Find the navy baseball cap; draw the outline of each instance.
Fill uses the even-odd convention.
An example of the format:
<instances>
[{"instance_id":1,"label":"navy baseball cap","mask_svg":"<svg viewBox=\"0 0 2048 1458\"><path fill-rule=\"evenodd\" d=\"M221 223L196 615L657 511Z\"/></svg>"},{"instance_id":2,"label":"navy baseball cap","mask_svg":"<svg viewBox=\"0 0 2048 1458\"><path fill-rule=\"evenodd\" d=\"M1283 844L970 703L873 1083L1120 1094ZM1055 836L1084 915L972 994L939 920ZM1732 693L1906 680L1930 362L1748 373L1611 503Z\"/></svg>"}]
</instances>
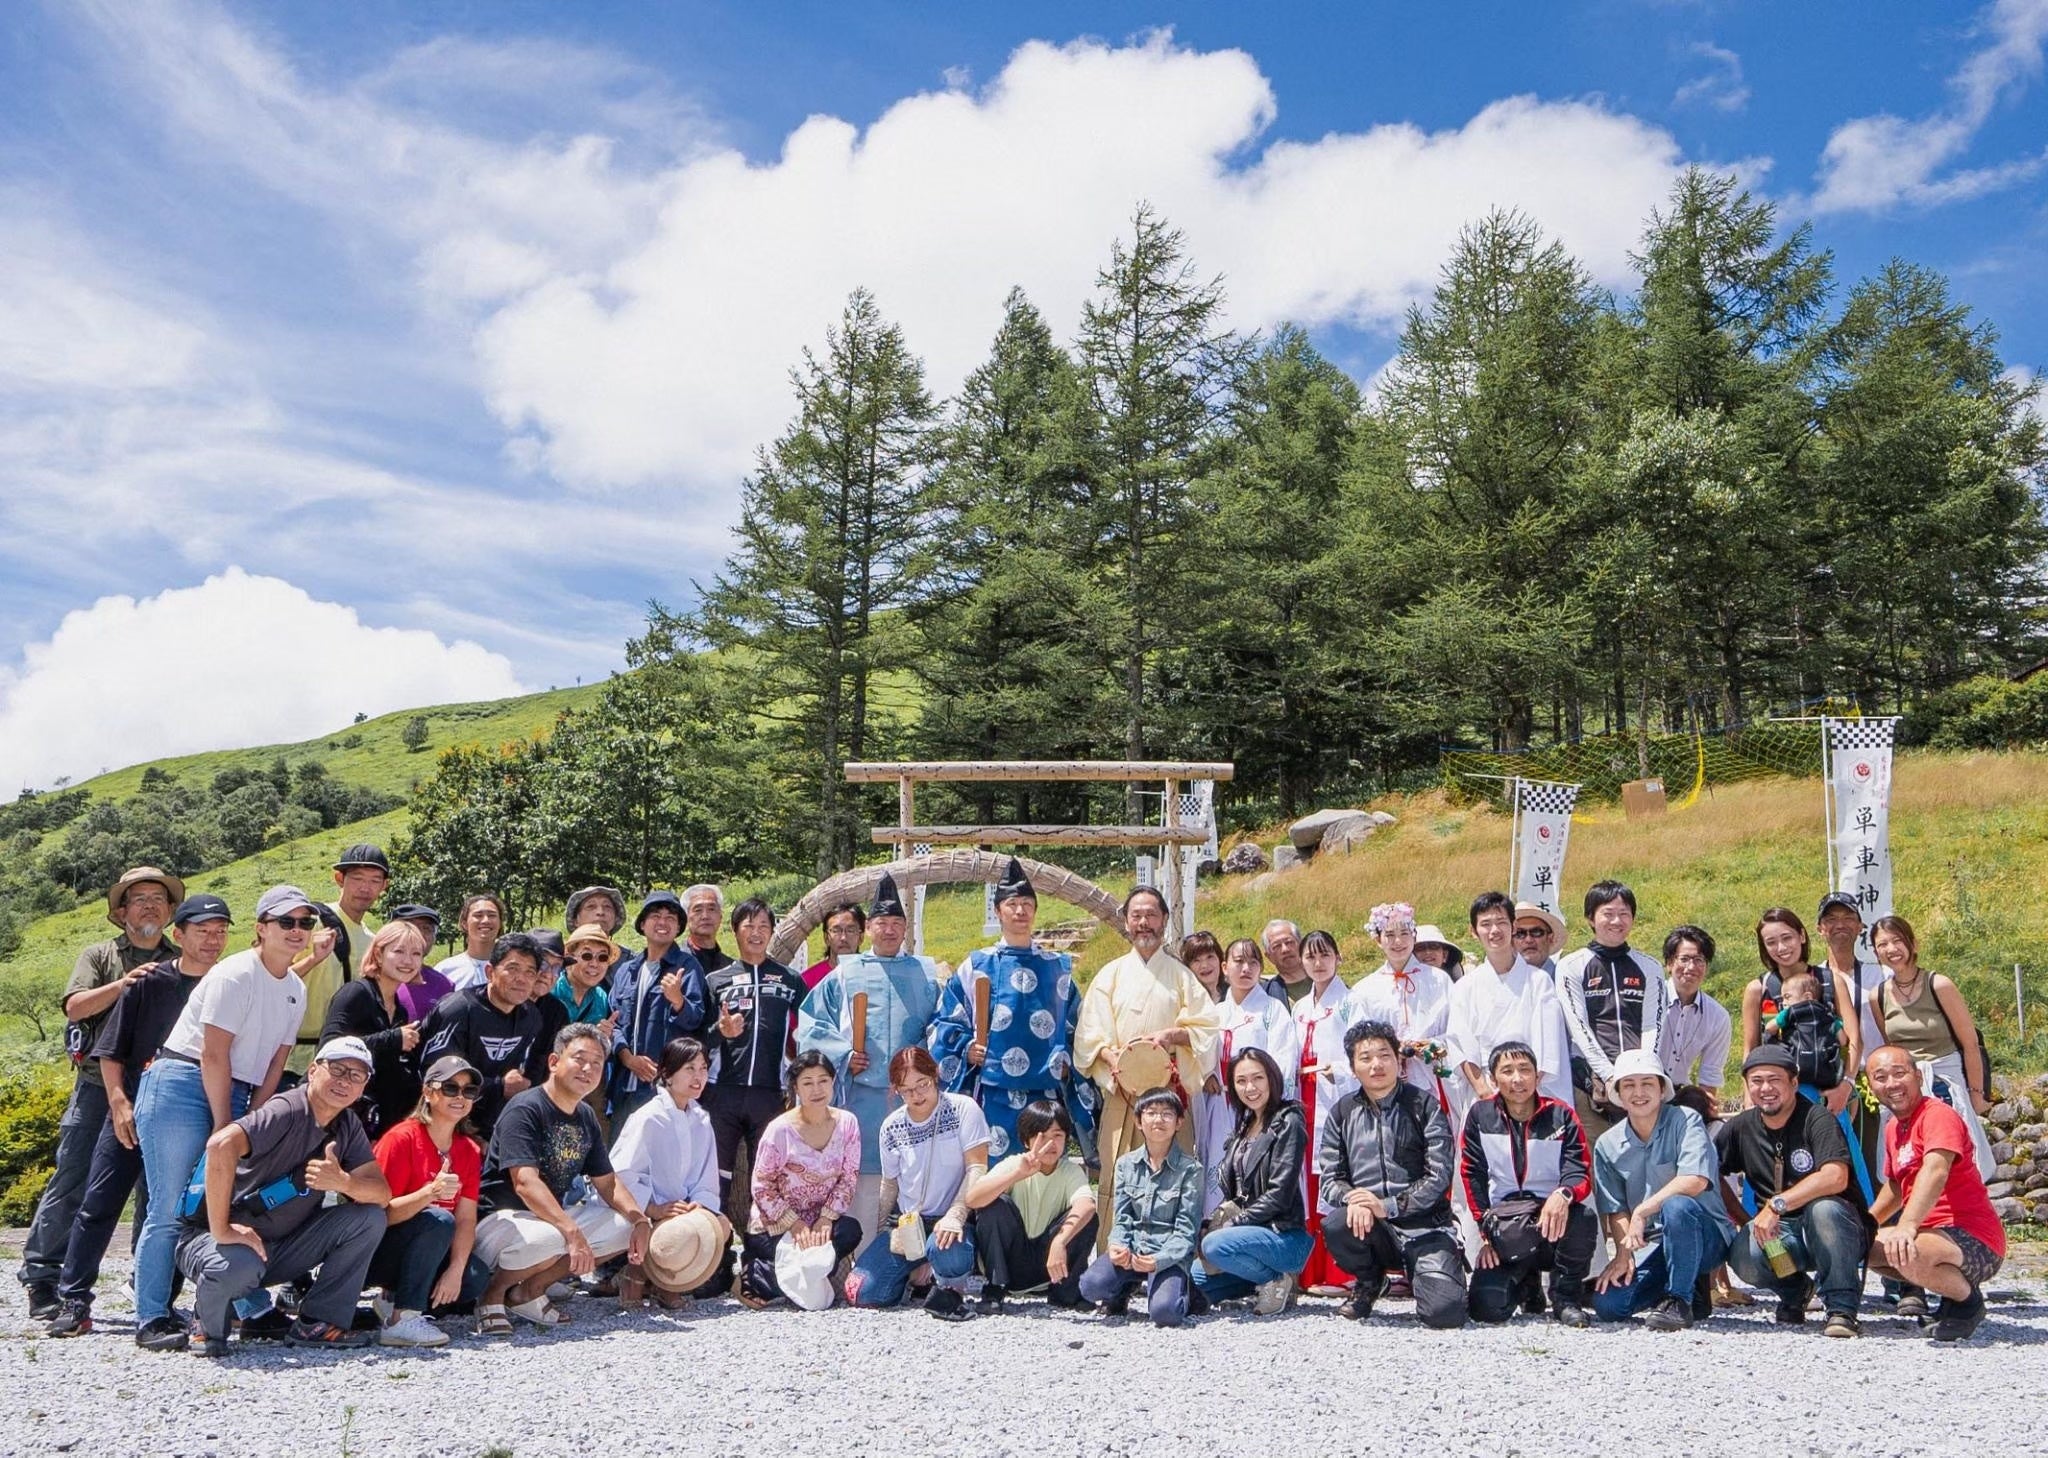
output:
<instances>
[{"instance_id":1,"label":"navy baseball cap","mask_svg":"<svg viewBox=\"0 0 2048 1458\"><path fill-rule=\"evenodd\" d=\"M210 894L196 894L186 898L178 904L172 918L172 924L181 927L192 923L218 921L233 923L230 909L223 898Z\"/></svg>"},{"instance_id":2,"label":"navy baseball cap","mask_svg":"<svg viewBox=\"0 0 2048 1458\"><path fill-rule=\"evenodd\" d=\"M408 903L398 906L391 912L389 920L406 921L428 921L438 930L441 920L439 913L434 908L425 905Z\"/></svg>"},{"instance_id":3,"label":"navy baseball cap","mask_svg":"<svg viewBox=\"0 0 2048 1458\"><path fill-rule=\"evenodd\" d=\"M1827 894L1820 900L1816 916L1816 921L1823 917L1832 909L1839 908L1847 910L1862 920L1863 910L1857 899L1851 894L1841 891L1834 891Z\"/></svg>"}]
</instances>

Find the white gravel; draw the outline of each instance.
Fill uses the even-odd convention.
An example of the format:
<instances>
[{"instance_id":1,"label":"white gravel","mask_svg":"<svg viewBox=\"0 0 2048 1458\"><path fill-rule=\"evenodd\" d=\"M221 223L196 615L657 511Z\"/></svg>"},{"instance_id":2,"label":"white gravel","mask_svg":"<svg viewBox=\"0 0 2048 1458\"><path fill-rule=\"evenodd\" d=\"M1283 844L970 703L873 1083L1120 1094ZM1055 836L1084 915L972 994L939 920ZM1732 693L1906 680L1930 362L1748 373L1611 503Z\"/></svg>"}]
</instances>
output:
<instances>
[{"instance_id":1,"label":"white gravel","mask_svg":"<svg viewBox=\"0 0 2048 1458\"><path fill-rule=\"evenodd\" d=\"M1700 1330L1663 1336L1636 1327L1570 1331L1537 1319L1439 1334L1419 1327L1407 1303L1382 1302L1380 1317L1356 1326L1321 1299L1263 1321L1228 1307L1175 1332L1052 1311L1035 1301L1013 1302L1009 1315L946 1326L917 1311L750 1312L725 1299L682 1313L619 1314L611 1301L575 1299L573 1327L492 1344L465 1334L437 1353L311 1352L255 1343L219 1362L134 1348L121 1268L110 1260L92 1336L58 1341L39 1335L11 1278L0 1293L0 1454L345 1455L757 1454L1006 1455L1129 1454L1168 1458L1224 1453L1580 1454L2024 1454L2044 1451L2040 1395L2048 1386L2048 1301L2037 1278L2001 1276L1989 1321L1969 1344L1937 1348L1909 1323L1868 1313L1860 1342L1773 1327L1767 1306L1718 1316Z\"/></svg>"}]
</instances>

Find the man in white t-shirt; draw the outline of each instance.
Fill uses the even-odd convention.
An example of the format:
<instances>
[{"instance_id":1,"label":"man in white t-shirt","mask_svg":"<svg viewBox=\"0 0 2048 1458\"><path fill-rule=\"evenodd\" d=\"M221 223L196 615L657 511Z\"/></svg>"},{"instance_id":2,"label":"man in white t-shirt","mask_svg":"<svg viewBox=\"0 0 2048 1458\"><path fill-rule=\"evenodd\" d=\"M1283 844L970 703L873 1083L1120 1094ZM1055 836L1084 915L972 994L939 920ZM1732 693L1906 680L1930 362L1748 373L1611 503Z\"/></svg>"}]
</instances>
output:
<instances>
[{"instance_id":1,"label":"man in white t-shirt","mask_svg":"<svg viewBox=\"0 0 2048 1458\"><path fill-rule=\"evenodd\" d=\"M195 989L158 1055L145 1072L135 1100L135 1118L149 1192L149 1210L135 1253L137 1343L149 1350L177 1350L188 1344L185 1326L170 1314L169 1302L177 1231L189 1188L210 1136L275 1092L304 1017L306 989L291 967L304 954L321 922L310 898L296 886L276 885L262 894L256 907L256 947L222 959ZM289 1326L280 1313L271 1313L279 1326Z\"/></svg>"}]
</instances>

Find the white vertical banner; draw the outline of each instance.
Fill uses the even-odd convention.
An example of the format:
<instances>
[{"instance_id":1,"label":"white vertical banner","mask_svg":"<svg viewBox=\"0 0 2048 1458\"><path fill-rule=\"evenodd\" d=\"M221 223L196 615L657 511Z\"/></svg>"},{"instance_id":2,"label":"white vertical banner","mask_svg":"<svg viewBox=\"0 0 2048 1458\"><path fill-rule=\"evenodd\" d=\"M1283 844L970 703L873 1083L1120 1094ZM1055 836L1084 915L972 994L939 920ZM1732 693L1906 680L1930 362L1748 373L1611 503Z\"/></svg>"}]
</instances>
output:
<instances>
[{"instance_id":1,"label":"white vertical banner","mask_svg":"<svg viewBox=\"0 0 2048 1458\"><path fill-rule=\"evenodd\" d=\"M912 887L912 936L910 950L913 955L922 955L924 951L924 925L926 888L922 884ZM919 857L930 854L932 848L929 843L915 843L912 847L912 854Z\"/></svg>"},{"instance_id":2,"label":"white vertical banner","mask_svg":"<svg viewBox=\"0 0 2048 1458\"><path fill-rule=\"evenodd\" d=\"M995 889L994 883L985 883L985 910L983 936L994 936L1000 932L1001 924L996 912Z\"/></svg>"},{"instance_id":3,"label":"white vertical banner","mask_svg":"<svg viewBox=\"0 0 2048 1458\"><path fill-rule=\"evenodd\" d=\"M1561 906L1562 877L1573 810L1581 785L1516 778L1512 783L1513 809L1510 884L1515 900L1534 903L1563 918Z\"/></svg>"},{"instance_id":4,"label":"white vertical banner","mask_svg":"<svg viewBox=\"0 0 2048 1458\"><path fill-rule=\"evenodd\" d=\"M1855 897L1867 925L1893 911L1892 859L1889 844L1889 816L1895 718L1847 720L1824 718L1822 723L1828 807L1830 887Z\"/></svg>"}]
</instances>

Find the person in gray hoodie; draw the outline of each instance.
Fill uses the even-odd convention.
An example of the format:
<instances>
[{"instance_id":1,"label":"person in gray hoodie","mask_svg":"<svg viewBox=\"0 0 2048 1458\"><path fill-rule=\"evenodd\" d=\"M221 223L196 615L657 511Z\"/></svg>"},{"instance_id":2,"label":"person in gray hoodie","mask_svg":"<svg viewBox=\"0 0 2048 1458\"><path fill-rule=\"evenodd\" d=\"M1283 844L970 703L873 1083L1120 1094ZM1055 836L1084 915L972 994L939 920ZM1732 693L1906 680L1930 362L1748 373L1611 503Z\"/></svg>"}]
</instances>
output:
<instances>
[{"instance_id":1,"label":"person in gray hoodie","mask_svg":"<svg viewBox=\"0 0 2048 1458\"><path fill-rule=\"evenodd\" d=\"M1385 1023L1364 1020L1345 1034L1345 1054L1360 1087L1338 1102L1322 1132L1317 1153L1326 1246L1339 1267L1356 1278L1356 1288L1339 1312L1357 1321L1370 1315L1389 1267L1406 1270L1423 1324L1443 1330L1462 1326L1468 1313L1465 1270L1448 1198L1455 1165L1455 1144L1447 1116L1436 1099L1403 1079L1399 1035Z\"/></svg>"}]
</instances>

